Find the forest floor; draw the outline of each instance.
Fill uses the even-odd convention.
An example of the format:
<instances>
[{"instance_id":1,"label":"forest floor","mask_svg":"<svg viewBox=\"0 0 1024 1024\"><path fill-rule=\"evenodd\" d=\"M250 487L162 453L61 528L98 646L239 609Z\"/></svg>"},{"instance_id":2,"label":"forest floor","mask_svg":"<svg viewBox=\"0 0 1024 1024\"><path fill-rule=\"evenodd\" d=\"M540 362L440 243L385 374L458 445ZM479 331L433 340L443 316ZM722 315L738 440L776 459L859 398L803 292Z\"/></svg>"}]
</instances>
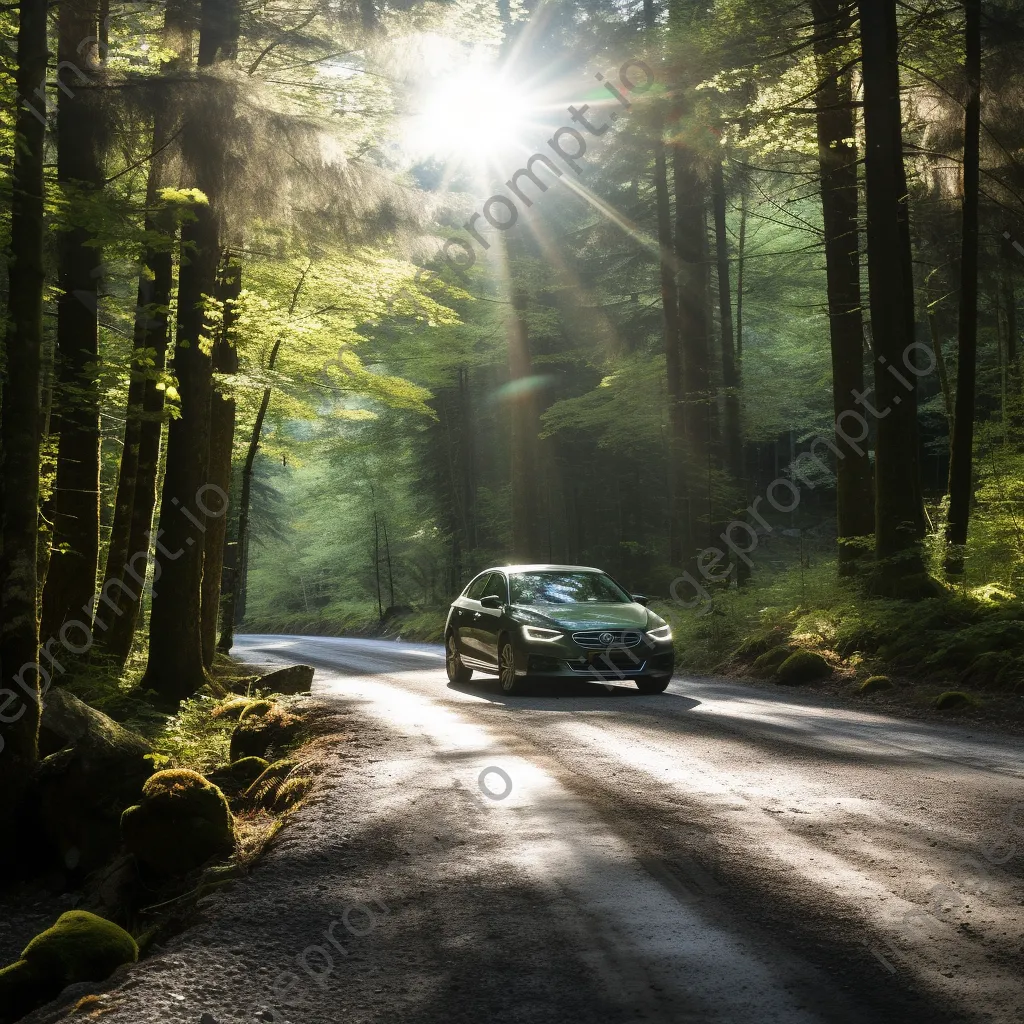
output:
<instances>
[{"instance_id":1,"label":"forest floor","mask_svg":"<svg viewBox=\"0 0 1024 1024\"><path fill-rule=\"evenodd\" d=\"M569 685L564 691L508 698L483 679L458 688L447 685L440 648L422 644L288 637L239 637L243 657L256 663L302 661L318 666L313 694L334 708L351 740L330 751L311 797L293 814L249 876L201 901L199 923L111 982L94 1010L112 1024L236 1024L263 1021L434 1024L457 1022L654 1021L1017 1022L1024 999L1024 860L1010 843L1024 789L1018 743L975 728L898 720L874 710L844 711L830 694L679 677L666 694L645 698L628 686Z\"/></svg>"}]
</instances>

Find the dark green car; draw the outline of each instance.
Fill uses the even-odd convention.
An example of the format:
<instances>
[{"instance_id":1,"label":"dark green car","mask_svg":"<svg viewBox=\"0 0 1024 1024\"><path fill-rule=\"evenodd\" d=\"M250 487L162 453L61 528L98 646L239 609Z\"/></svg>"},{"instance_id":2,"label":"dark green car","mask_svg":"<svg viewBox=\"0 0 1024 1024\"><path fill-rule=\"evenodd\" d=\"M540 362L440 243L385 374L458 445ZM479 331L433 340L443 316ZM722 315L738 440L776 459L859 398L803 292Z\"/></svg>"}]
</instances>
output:
<instances>
[{"instance_id":1,"label":"dark green car","mask_svg":"<svg viewBox=\"0 0 1024 1024\"><path fill-rule=\"evenodd\" d=\"M591 567L550 565L524 565L490 568L474 578L451 606L445 629L447 678L454 683L467 683L475 670L498 675L503 691L518 692L528 682L571 678L605 682L632 679L642 693L661 693L669 685L674 665L671 629L666 622L646 606L647 598L628 593L606 573Z\"/></svg>"}]
</instances>

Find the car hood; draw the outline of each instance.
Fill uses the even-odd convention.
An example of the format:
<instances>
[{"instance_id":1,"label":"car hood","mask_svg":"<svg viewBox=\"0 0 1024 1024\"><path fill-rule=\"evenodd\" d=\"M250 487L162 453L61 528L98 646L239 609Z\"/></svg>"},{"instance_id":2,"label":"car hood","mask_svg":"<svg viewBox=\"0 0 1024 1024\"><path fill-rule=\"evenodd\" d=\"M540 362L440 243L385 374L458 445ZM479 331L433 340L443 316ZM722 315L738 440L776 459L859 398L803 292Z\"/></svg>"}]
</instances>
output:
<instances>
[{"instance_id":1,"label":"car hood","mask_svg":"<svg viewBox=\"0 0 1024 1024\"><path fill-rule=\"evenodd\" d=\"M637 603L587 603L556 605L514 605L511 610L517 620L527 625L550 626L572 630L581 630L602 628L625 629L632 628L645 629L651 619L658 618L645 607Z\"/></svg>"}]
</instances>

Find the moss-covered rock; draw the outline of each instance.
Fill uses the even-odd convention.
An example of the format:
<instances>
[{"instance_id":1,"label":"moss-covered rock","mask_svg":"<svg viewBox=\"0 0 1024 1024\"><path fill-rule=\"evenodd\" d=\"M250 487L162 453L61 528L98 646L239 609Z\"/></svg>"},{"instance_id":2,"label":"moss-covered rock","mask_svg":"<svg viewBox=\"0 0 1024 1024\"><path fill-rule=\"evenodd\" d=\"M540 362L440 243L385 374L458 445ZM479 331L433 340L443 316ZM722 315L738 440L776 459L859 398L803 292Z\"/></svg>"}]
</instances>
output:
<instances>
[{"instance_id":1,"label":"moss-covered rock","mask_svg":"<svg viewBox=\"0 0 1024 1024\"><path fill-rule=\"evenodd\" d=\"M975 700L971 695L962 691L948 691L939 695L935 700L933 706L939 710L953 710L963 708L974 704Z\"/></svg>"},{"instance_id":2,"label":"moss-covered rock","mask_svg":"<svg viewBox=\"0 0 1024 1024\"><path fill-rule=\"evenodd\" d=\"M273 701L263 699L248 702L241 711L238 717L239 721L247 719L251 717L262 717L274 709L275 705Z\"/></svg>"},{"instance_id":3,"label":"moss-covered rock","mask_svg":"<svg viewBox=\"0 0 1024 1024\"><path fill-rule=\"evenodd\" d=\"M777 627L773 627L758 630L746 638L735 650L733 657L739 660L750 660L755 659L772 650L784 645L787 638L785 631Z\"/></svg>"},{"instance_id":4,"label":"moss-covered rock","mask_svg":"<svg viewBox=\"0 0 1024 1024\"><path fill-rule=\"evenodd\" d=\"M265 757L272 749L279 750L294 739L301 725L298 719L288 714L278 705L273 705L266 713L259 715L244 715L233 731L230 742L230 755L232 762L248 756Z\"/></svg>"},{"instance_id":5,"label":"moss-covered rock","mask_svg":"<svg viewBox=\"0 0 1024 1024\"><path fill-rule=\"evenodd\" d=\"M874 675L863 681L858 688L857 692L862 695L869 695L873 693L892 689L894 685L889 677L884 675Z\"/></svg>"},{"instance_id":6,"label":"moss-covered rock","mask_svg":"<svg viewBox=\"0 0 1024 1024\"><path fill-rule=\"evenodd\" d=\"M782 663L790 657L793 652L793 648L787 645L780 645L766 652L755 659L752 666L752 671L755 676L766 678L773 676Z\"/></svg>"},{"instance_id":7,"label":"moss-covered rock","mask_svg":"<svg viewBox=\"0 0 1024 1024\"><path fill-rule=\"evenodd\" d=\"M793 653L779 666L775 675L776 683L786 685L800 685L825 679L831 676L832 668L824 658L815 652L807 650L798 650Z\"/></svg>"},{"instance_id":8,"label":"moss-covered rock","mask_svg":"<svg viewBox=\"0 0 1024 1024\"><path fill-rule=\"evenodd\" d=\"M38 826L60 867L78 878L104 865L120 847L119 821L123 810L137 800L140 789L153 771L150 746L143 738L62 689L52 687L46 694L41 721L40 738L41 752L45 755L34 778L35 789L31 802Z\"/></svg>"},{"instance_id":9,"label":"moss-covered rock","mask_svg":"<svg viewBox=\"0 0 1024 1024\"><path fill-rule=\"evenodd\" d=\"M211 712L211 718L220 719L238 720L245 709L252 703L247 697L239 696L235 696L218 704Z\"/></svg>"},{"instance_id":10,"label":"moss-covered rock","mask_svg":"<svg viewBox=\"0 0 1024 1024\"><path fill-rule=\"evenodd\" d=\"M208 773L208 779L229 795L237 794L248 788L269 767L269 763L262 757L248 756Z\"/></svg>"},{"instance_id":11,"label":"moss-covered rock","mask_svg":"<svg viewBox=\"0 0 1024 1024\"><path fill-rule=\"evenodd\" d=\"M235 849L234 820L224 795L219 788L195 772L183 769L161 771L151 777L143 788L143 799L140 804L127 809L122 817L121 827L126 846L140 862L161 873L176 876L186 874L210 860L229 856Z\"/></svg>"},{"instance_id":12,"label":"moss-covered rock","mask_svg":"<svg viewBox=\"0 0 1024 1024\"><path fill-rule=\"evenodd\" d=\"M1010 651L986 651L975 658L961 674L959 680L961 684L971 686L994 686L1001 672L1009 666L1013 664L1016 659Z\"/></svg>"},{"instance_id":13,"label":"moss-covered rock","mask_svg":"<svg viewBox=\"0 0 1024 1024\"><path fill-rule=\"evenodd\" d=\"M31 940L15 963L0 970L0 1020L13 1021L54 998L68 985L84 982L104 980L123 964L134 963L138 958L138 947L130 934L112 922L85 911L73 910L62 914L55 924Z\"/></svg>"}]
</instances>

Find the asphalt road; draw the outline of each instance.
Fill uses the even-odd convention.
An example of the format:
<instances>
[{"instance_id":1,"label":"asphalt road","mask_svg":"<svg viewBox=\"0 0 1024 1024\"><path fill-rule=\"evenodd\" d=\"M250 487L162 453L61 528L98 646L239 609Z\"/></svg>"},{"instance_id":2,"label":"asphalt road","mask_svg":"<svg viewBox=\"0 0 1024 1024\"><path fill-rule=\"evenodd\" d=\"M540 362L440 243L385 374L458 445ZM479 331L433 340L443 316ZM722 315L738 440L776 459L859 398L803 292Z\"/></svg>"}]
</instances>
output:
<instances>
[{"instance_id":1,"label":"asphalt road","mask_svg":"<svg viewBox=\"0 0 1024 1024\"><path fill-rule=\"evenodd\" d=\"M643 1009L664 1019L771 1020L879 1019L1024 1021L1024 764L1019 740L844 709L793 690L775 692L720 680L676 679L664 695L640 696L632 686L576 683L518 698L504 695L491 678L478 675L464 688L448 685L440 646L382 641L254 636L240 638L236 653L251 661L304 661L319 666L314 692L356 699L362 712L423 745L436 786L480 791L479 772L498 767L482 783L496 795L480 800L501 857L540 886L559 891L583 936L622 976L614 984L627 999L637 977L645 982Z\"/></svg>"},{"instance_id":2,"label":"asphalt road","mask_svg":"<svg viewBox=\"0 0 1024 1024\"><path fill-rule=\"evenodd\" d=\"M847 710L814 693L743 686L729 681L676 678L665 695L641 696L631 684L608 686L572 681L555 690L509 698L486 676L459 688L448 685L440 646L345 639L239 636L233 654L262 665L302 662L317 666L313 694L338 707L351 737L330 755L317 789L255 872L227 895L207 898L210 921L134 973L108 1021L196 1022L204 1010L219 1024L238 1021L542 1024L586 1022L1024 1022L1024 777L1019 740Z\"/></svg>"}]
</instances>

